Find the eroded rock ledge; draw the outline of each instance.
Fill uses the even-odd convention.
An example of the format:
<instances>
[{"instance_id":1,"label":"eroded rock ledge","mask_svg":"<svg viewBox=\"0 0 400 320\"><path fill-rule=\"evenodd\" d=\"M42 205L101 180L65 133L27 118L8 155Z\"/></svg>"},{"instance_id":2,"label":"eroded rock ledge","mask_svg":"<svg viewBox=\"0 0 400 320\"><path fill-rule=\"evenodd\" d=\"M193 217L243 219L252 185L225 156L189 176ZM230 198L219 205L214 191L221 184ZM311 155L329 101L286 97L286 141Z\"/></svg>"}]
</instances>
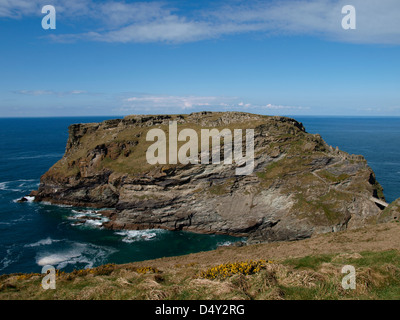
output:
<instances>
[{"instance_id":1,"label":"eroded rock ledge","mask_svg":"<svg viewBox=\"0 0 400 320\"><path fill-rule=\"evenodd\" d=\"M104 226L114 229L132 229L155 228L247 236L252 242L263 241L292 240L309 237L313 234L336 231L376 222L383 209L374 199L384 200L383 192L372 171L362 156L351 155L327 145L320 136L307 133L302 124L291 118L266 116L235 112L214 113L203 112L185 115L132 116L98 123L70 125L65 155L41 177L39 189L32 193L37 201L48 201L52 203L112 209L106 212L110 219ZM146 161L145 151L153 142L146 142L146 132L152 128L168 129L168 123L173 120L177 121L179 129L184 128L255 129L255 168L253 174L246 176L236 176L234 165L149 165Z\"/></svg>"}]
</instances>

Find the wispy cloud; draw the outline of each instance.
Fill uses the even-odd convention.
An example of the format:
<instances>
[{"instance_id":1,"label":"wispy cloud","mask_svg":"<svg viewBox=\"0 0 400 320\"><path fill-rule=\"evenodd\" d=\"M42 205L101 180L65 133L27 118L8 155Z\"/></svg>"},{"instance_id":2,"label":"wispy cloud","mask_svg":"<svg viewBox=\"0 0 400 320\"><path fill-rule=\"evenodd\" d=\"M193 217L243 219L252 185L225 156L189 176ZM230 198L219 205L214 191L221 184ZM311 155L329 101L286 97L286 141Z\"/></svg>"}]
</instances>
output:
<instances>
[{"instance_id":1,"label":"wispy cloud","mask_svg":"<svg viewBox=\"0 0 400 320\"><path fill-rule=\"evenodd\" d=\"M20 18L23 16L32 15L36 13L37 15L41 12L40 9L40 1L18 0L10 1L12 0L0 0L0 17L16 18Z\"/></svg>"},{"instance_id":2,"label":"wispy cloud","mask_svg":"<svg viewBox=\"0 0 400 320\"><path fill-rule=\"evenodd\" d=\"M173 7L167 2L138 2L128 3L124 1L109 0L98 2L91 0L53 0L53 4L64 19L83 19L98 27L78 33L68 34L54 33L51 38L57 41L75 41L79 40L126 43L161 42L171 43L190 42L244 33L259 33L267 35L309 35L318 36L328 40L358 43L373 43L400 44L400 2L396 0L352 0L351 4L357 9L357 30L343 30L341 26L342 13L340 8L350 3L346 0L319 0L255 1L215 2L212 9L206 8L189 11ZM48 3L44 0L0 0L0 17L19 18L25 16L41 14L41 6ZM179 4L173 1L174 6Z\"/></svg>"},{"instance_id":3,"label":"wispy cloud","mask_svg":"<svg viewBox=\"0 0 400 320\"><path fill-rule=\"evenodd\" d=\"M395 115L399 113L400 111L400 106L384 106L380 107L376 106L371 106L373 107L361 107L356 109L360 114L365 115Z\"/></svg>"},{"instance_id":4,"label":"wispy cloud","mask_svg":"<svg viewBox=\"0 0 400 320\"><path fill-rule=\"evenodd\" d=\"M296 106L288 106L280 105L268 104L264 106L259 107L262 108L264 108L270 110L310 110L310 107Z\"/></svg>"},{"instance_id":5,"label":"wispy cloud","mask_svg":"<svg viewBox=\"0 0 400 320\"><path fill-rule=\"evenodd\" d=\"M171 110L179 111L204 110L216 111L219 110L225 111L226 110L236 110L252 112L252 111L263 112L279 111L286 112L293 111L310 110L310 107L295 106L275 105L270 103L266 104L253 103L244 100L238 97L208 96L193 96L195 95L182 96L139 94L122 99L122 106L116 110L118 111L127 113L132 112L152 112L163 112Z\"/></svg>"},{"instance_id":6,"label":"wispy cloud","mask_svg":"<svg viewBox=\"0 0 400 320\"><path fill-rule=\"evenodd\" d=\"M57 13L64 17L76 17L89 16L95 19L95 15L91 15L91 10L98 5L91 0L51 0L53 1L45 0L0 0L0 17L6 18L19 19L26 16L39 16L43 15L41 12L42 7L50 4L56 7Z\"/></svg>"},{"instance_id":7,"label":"wispy cloud","mask_svg":"<svg viewBox=\"0 0 400 320\"><path fill-rule=\"evenodd\" d=\"M46 96L50 95L55 96L67 96L74 95L89 94L87 91L81 90L61 91L45 90L20 90L16 91L13 91L13 93L18 94L24 95L39 96Z\"/></svg>"},{"instance_id":8,"label":"wispy cloud","mask_svg":"<svg viewBox=\"0 0 400 320\"><path fill-rule=\"evenodd\" d=\"M181 110L194 108L199 107L212 107L221 106L225 107L234 105L238 98L234 97L203 96L195 96L191 95L185 96L157 95L137 95L123 99L123 108L127 109L136 110L140 110L141 108L148 109L159 109L176 108Z\"/></svg>"}]
</instances>

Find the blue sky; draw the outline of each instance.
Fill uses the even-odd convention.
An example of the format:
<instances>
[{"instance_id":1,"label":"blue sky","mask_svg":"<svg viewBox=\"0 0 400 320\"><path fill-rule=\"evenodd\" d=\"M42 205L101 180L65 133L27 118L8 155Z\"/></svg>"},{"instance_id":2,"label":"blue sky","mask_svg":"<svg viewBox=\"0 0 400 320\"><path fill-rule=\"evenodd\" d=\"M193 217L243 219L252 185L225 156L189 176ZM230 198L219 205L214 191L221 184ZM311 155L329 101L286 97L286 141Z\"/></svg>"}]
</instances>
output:
<instances>
[{"instance_id":1,"label":"blue sky","mask_svg":"<svg viewBox=\"0 0 400 320\"><path fill-rule=\"evenodd\" d=\"M400 2L396 0L374 0L320 1L312 0L282 1L200 1L186 0L166 1L68 0L62 1L42 0L0 0L0 117L112 115L174 113L187 113L204 110L230 110L279 115L317 115L400 116ZM356 9L356 30L344 30L341 25L342 18L341 7L351 3ZM53 5L56 10L56 30L44 30L41 24L43 16L40 9L45 5Z\"/></svg>"}]
</instances>

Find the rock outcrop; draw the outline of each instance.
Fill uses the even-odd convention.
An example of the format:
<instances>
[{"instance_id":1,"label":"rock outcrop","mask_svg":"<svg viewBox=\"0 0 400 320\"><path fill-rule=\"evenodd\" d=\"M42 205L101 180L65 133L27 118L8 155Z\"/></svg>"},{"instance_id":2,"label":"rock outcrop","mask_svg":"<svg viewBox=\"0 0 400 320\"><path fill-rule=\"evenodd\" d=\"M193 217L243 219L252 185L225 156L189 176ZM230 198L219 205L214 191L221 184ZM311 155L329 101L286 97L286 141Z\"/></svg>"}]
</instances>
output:
<instances>
[{"instance_id":1,"label":"rock outcrop","mask_svg":"<svg viewBox=\"0 0 400 320\"><path fill-rule=\"evenodd\" d=\"M172 230L186 230L205 233L217 233L248 237L252 242L302 239L315 234L342 230L376 222L383 209L374 199L384 200L382 189L364 158L360 156L351 155L327 145L320 136L307 133L302 124L290 118L266 116L235 112L215 113L204 112L185 115L133 116L96 123L71 125L65 155L41 177L39 189L34 193L36 201L46 201L50 203L113 209L106 212L110 220L104 226L114 229L166 228ZM191 128L199 132L203 128L254 129L254 172L246 176L235 175L236 165L216 164L202 164L150 165L146 160L146 149L155 142L146 141L146 135L149 129L158 127L167 131L171 120L177 121L178 129Z\"/></svg>"},{"instance_id":2,"label":"rock outcrop","mask_svg":"<svg viewBox=\"0 0 400 320\"><path fill-rule=\"evenodd\" d=\"M399 198L394 201L387 207L384 209L378 218L378 223L393 222L393 221L398 222L400 222L400 198Z\"/></svg>"}]
</instances>

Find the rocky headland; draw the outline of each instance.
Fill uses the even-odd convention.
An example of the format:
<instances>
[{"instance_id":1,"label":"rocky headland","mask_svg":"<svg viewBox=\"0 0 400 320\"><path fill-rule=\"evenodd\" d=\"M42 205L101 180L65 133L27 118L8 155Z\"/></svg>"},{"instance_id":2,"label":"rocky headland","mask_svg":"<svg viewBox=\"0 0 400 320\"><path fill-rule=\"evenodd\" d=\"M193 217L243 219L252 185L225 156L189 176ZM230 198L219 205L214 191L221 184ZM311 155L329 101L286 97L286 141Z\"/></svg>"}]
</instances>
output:
<instances>
[{"instance_id":1,"label":"rocky headland","mask_svg":"<svg viewBox=\"0 0 400 320\"><path fill-rule=\"evenodd\" d=\"M383 213L386 204L382 188L376 180L374 173L362 156L349 154L327 144L319 135L307 133L301 122L286 117L266 116L236 112L203 112L186 115L129 116L122 119L108 120L101 123L77 124L69 126L69 136L64 156L42 176L38 190L31 193L35 200L85 207L108 208L101 213L110 218L103 226L113 229L135 229L156 228L246 236L252 242L304 239L316 234L356 228L388 219L393 213ZM153 142L146 140L146 133L152 128L159 128L168 132L169 121L178 121L178 130L189 128L199 131L204 128L231 129L254 129L254 173L242 176L234 174L237 165L215 164L162 164L150 165L146 160L146 151Z\"/></svg>"}]
</instances>

